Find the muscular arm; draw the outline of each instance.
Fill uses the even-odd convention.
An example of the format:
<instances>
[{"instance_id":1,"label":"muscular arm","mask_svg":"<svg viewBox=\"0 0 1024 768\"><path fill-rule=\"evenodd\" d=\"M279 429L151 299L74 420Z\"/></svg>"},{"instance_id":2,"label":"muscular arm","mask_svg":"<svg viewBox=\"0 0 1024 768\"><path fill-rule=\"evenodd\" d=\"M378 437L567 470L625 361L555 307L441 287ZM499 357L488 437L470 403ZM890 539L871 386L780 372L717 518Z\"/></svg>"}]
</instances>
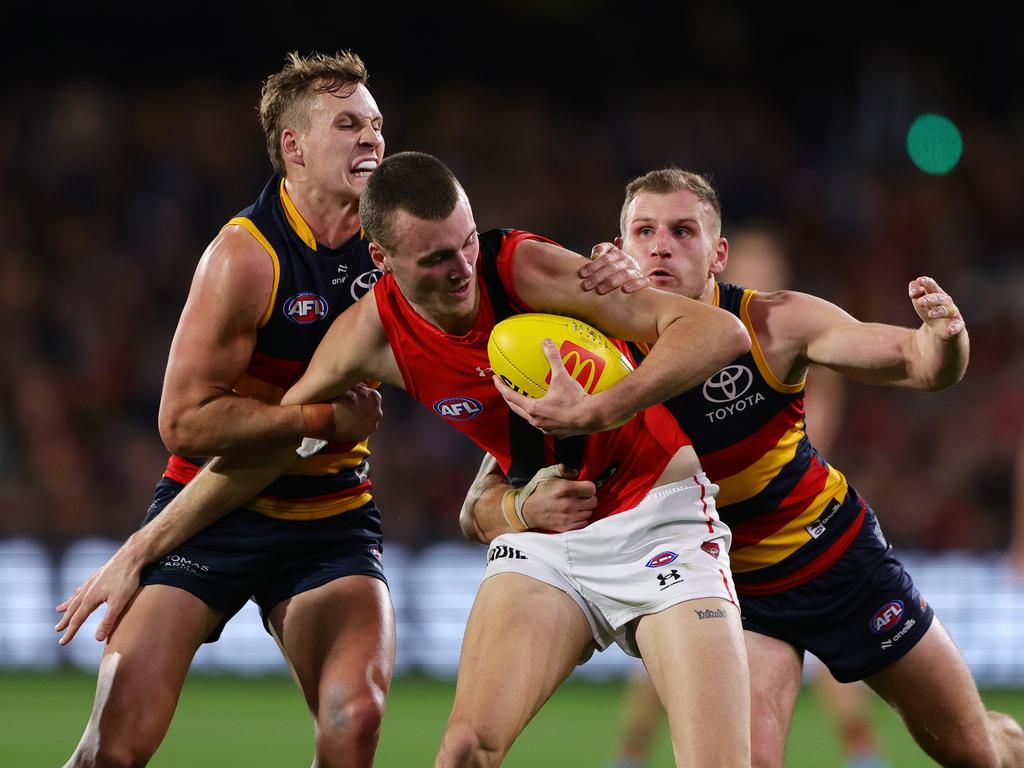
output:
<instances>
[{"instance_id":1,"label":"muscular arm","mask_svg":"<svg viewBox=\"0 0 1024 768\"><path fill-rule=\"evenodd\" d=\"M507 399L529 413L537 427L548 429L547 424L569 424L567 430L548 430L558 435L601 430L650 405L664 401L700 383L730 361L749 349L750 340L742 324L726 311L673 294L649 288L628 295L618 290L604 296L585 291L575 276L583 257L547 243L524 241L518 246L513 264L513 282L521 299L538 311L575 316L618 338L655 344L650 353L634 373L602 393L582 398L575 404L545 402L546 398L531 401L502 390Z\"/></svg>"},{"instance_id":2,"label":"muscular arm","mask_svg":"<svg viewBox=\"0 0 1024 768\"><path fill-rule=\"evenodd\" d=\"M251 398L241 398L232 391L249 364L255 347L257 330L272 300L275 286L275 266L269 254L256 239L239 225L227 226L208 247L197 268L172 344L165 376L159 416L160 435L170 451L185 455L213 456L284 444L301 437L303 423L299 408L282 409Z\"/></svg>"},{"instance_id":3,"label":"muscular arm","mask_svg":"<svg viewBox=\"0 0 1024 768\"><path fill-rule=\"evenodd\" d=\"M963 320L951 299L929 278L919 278L910 284L910 297L922 324L915 329L877 323L863 323L827 301L805 294L784 291L766 295L751 302L751 316L758 330L759 341L772 367L784 377L799 377L809 363L817 363L862 382L936 392L954 385L962 378L968 364L969 340ZM946 315L951 307L955 313L951 316Z\"/></svg>"},{"instance_id":4,"label":"muscular arm","mask_svg":"<svg viewBox=\"0 0 1024 768\"><path fill-rule=\"evenodd\" d=\"M64 615L55 630L67 630L60 643L69 643L85 619L103 602L108 602L108 610L95 636L102 641L112 632L122 611L137 588L140 570L232 510L248 502L296 460L294 449L301 438L295 436L288 445L211 460L156 518L133 535L100 570L91 576L71 597L56 608ZM401 378L381 328L372 293L368 295L334 321L303 377L286 393L280 406L266 406L270 411L299 411L301 404L337 398L336 409L352 429L364 436L374 429L380 416L380 394L359 382L366 379L376 379L401 386Z\"/></svg>"}]
</instances>

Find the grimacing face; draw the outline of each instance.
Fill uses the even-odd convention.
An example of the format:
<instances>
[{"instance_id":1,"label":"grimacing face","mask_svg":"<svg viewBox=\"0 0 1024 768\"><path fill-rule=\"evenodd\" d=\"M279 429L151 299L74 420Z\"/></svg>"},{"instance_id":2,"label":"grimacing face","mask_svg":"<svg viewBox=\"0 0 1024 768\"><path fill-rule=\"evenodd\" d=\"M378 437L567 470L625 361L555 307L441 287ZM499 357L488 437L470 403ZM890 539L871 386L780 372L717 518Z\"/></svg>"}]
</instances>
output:
<instances>
[{"instance_id":1,"label":"grimacing face","mask_svg":"<svg viewBox=\"0 0 1024 768\"><path fill-rule=\"evenodd\" d=\"M475 321L479 295L475 277L477 260L479 256L479 240L470 202L462 190L453 212L446 219L439 221L421 219L405 211L397 211L389 238L397 245L386 251L375 243L371 243L371 254L382 270L393 275L405 298L428 320L449 333L466 333Z\"/></svg>"},{"instance_id":2,"label":"grimacing face","mask_svg":"<svg viewBox=\"0 0 1024 768\"><path fill-rule=\"evenodd\" d=\"M304 131L285 129L283 138L287 148L290 131L306 175L316 186L328 194L355 200L361 195L369 175L379 164L384 154L385 144L382 132L383 118L374 99L365 85L359 84L354 88L344 87L334 93L326 92L313 95L309 103L309 127Z\"/></svg>"},{"instance_id":3,"label":"grimacing face","mask_svg":"<svg viewBox=\"0 0 1024 768\"><path fill-rule=\"evenodd\" d=\"M728 242L720 236L720 225L713 208L687 190L663 194L640 192L630 203L626 210L625 229L618 242L621 248L636 259L642 271L651 281L652 286L694 299L705 298L709 289L713 290L712 276L724 270L728 255Z\"/></svg>"}]
</instances>

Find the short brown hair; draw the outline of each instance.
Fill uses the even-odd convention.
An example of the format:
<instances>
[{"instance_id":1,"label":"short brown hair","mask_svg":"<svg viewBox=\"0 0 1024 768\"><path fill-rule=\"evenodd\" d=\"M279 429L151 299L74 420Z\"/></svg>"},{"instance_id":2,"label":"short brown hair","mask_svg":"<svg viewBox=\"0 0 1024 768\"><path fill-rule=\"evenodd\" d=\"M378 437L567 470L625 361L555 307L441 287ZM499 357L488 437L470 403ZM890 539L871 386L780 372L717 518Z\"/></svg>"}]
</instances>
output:
<instances>
[{"instance_id":1,"label":"short brown hair","mask_svg":"<svg viewBox=\"0 0 1024 768\"><path fill-rule=\"evenodd\" d=\"M418 218L435 221L445 220L455 210L461 187L451 170L434 156L419 152L401 152L385 158L369 177L360 199L359 212L361 225L368 237L389 251L396 245L392 231L395 215L402 210Z\"/></svg>"},{"instance_id":2,"label":"short brown hair","mask_svg":"<svg viewBox=\"0 0 1024 768\"><path fill-rule=\"evenodd\" d=\"M672 166L652 171L633 180L627 184L625 197L620 214L620 234L625 235L627 209L632 201L641 193L668 194L685 190L693 194L703 203L711 207L715 213L720 233L722 217L719 197L708 178L700 174Z\"/></svg>"},{"instance_id":3,"label":"short brown hair","mask_svg":"<svg viewBox=\"0 0 1024 768\"><path fill-rule=\"evenodd\" d=\"M331 56L319 53L303 56L293 50L286 57L286 64L281 71L270 76L263 83L259 108L260 122L266 138L268 152L275 172L283 176L286 170L280 144L281 133L287 126L305 130L309 127L309 101L314 94L335 93L346 87L353 90L368 79L366 66L359 56L349 51L343 51Z\"/></svg>"}]
</instances>

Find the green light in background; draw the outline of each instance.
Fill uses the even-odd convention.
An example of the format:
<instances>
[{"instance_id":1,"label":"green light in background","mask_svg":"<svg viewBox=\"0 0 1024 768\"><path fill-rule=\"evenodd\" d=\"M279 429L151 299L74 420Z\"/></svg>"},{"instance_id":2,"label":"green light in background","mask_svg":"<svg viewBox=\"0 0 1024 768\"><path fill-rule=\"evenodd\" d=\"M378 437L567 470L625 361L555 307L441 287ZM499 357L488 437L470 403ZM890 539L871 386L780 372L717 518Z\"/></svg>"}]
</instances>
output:
<instances>
[{"instance_id":1,"label":"green light in background","mask_svg":"<svg viewBox=\"0 0 1024 768\"><path fill-rule=\"evenodd\" d=\"M907 149L912 161L921 170L932 175L944 175L950 172L959 161L964 147L960 133L952 121L942 115L927 113L919 116L913 121L907 136Z\"/></svg>"}]
</instances>

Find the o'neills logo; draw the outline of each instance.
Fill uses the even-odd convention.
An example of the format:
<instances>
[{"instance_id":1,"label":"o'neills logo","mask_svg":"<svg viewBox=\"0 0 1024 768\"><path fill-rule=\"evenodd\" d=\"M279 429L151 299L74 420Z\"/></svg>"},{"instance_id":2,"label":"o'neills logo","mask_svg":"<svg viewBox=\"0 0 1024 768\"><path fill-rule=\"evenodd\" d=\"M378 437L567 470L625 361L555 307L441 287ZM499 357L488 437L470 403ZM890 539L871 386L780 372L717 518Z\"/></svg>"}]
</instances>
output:
<instances>
[{"instance_id":1,"label":"o'neills logo","mask_svg":"<svg viewBox=\"0 0 1024 768\"><path fill-rule=\"evenodd\" d=\"M564 366L569 373L583 388L589 394L593 394L607 363L602 358L594 353L567 340L562 343L559 352ZM551 379L550 371L545 380L546 384L550 385Z\"/></svg>"}]
</instances>

